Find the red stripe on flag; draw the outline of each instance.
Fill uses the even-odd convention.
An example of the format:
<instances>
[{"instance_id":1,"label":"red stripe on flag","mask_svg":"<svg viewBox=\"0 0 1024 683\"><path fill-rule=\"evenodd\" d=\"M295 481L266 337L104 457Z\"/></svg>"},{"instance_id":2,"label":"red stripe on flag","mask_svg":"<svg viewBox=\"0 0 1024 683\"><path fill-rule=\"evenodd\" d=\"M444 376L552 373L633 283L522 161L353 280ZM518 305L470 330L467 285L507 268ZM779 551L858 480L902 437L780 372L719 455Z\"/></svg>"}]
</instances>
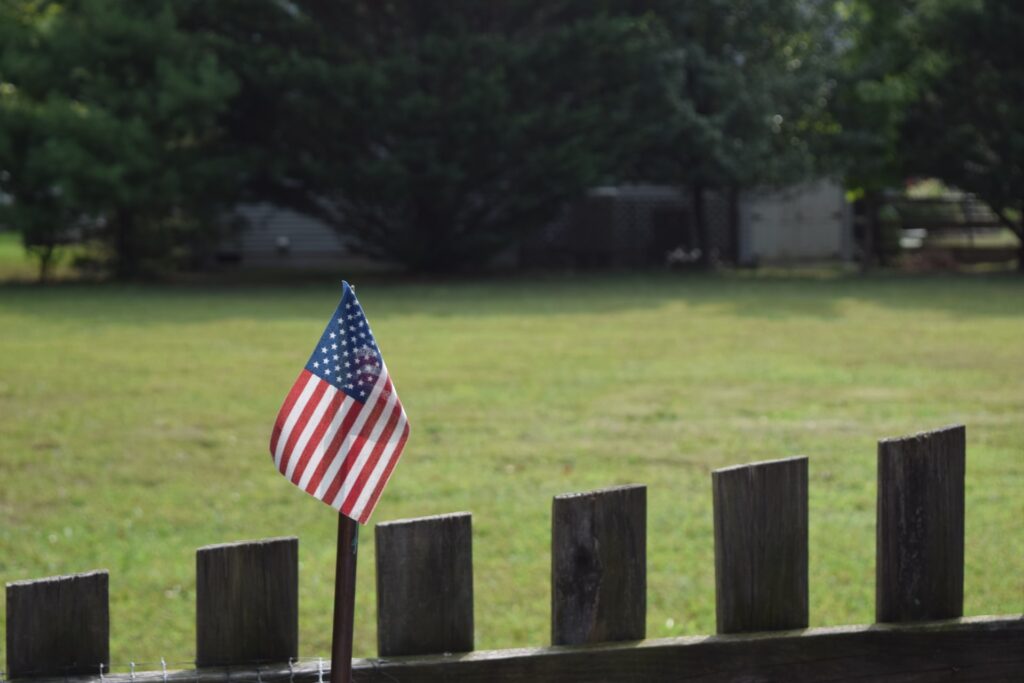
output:
<instances>
[{"instance_id":1,"label":"red stripe on flag","mask_svg":"<svg viewBox=\"0 0 1024 683\"><path fill-rule=\"evenodd\" d=\"M314 431L307 443L292 473L291 481L297 485L313 453L323 438L346 396L343 392L338 391L333 396Z\"/></svg>"},{"instance_id":2,"label":"red stripe on flag","mask_svg":"<svg viewBox=\"0 0 1024 683\"><path fill-rule=\"evenodd\" d=\"M342 457L339 451L352 425L364 407L362 403L354 401L344 419L341 426L333 438L305 489L310 495L315 495L316 490L328 469L337 458ZM340 471L344 470L343 466Z\"/></svg>"},{"instance_id":3,"label":"red stripe on flag","mask_svg":"<svg viewBox=\"0 0 1024 683\"><path fill-rule=\"evenodd\" d=\"M374 403L368 416L359 433L353 440L348 450L338 455L344 458L344 463L339 470L339 475L344 472L345 476L336 476L322 499L330 505L350 471L377 423L387 401L379 398L384 395L382 391Z\"/></svg>"},{"instance_id":4,"label":"red stripe on flag","mask_svg":"<svg viewBox=\"0 0 1024 683\"><path fill-rule=\"evenodd\" d=\"M272 457L275 452L277 447L277 443L284 425L296 402L311 375L307 370L303 369L294 383L278 413L273 430L270 443L270 450Z\"/></svg>"},{"instance_id":5,"label":"red stripe on flag","mask_svg":"<svg viewBox=\"0 0 1024 683\"><path fill-rule=\"evenodd\" d=\"M368 480L379 460L396 427L402 419L402 407L395 396L394 406L386 424L379 435L369 455L344 501L339 509L345 514L349 514L362 492ZM384 390L390 395L390 381L388 386Z\"/></svg>"},{"instance_id":6,"label":"red stripe on flag","mask_svg":"<svg viewBox=\"0 0 1024 683\"><path fill-rule=\"evenodd\" d=\"M376 506L379 498L385 485L388 481L398 461L407 440L410 429L408 422L405 423L402 434L372 494L364 507L363 512L357 520L365 525Z\"/></svg>"},{"instance_id":7,"label":"red stripe on flag","mask_svg":"<svg viewBox=\"0 0 1024 683\"><path fill-rule=\"evenodd\" d=\"M302 412L292 430L284 449L279 467L279 471L284 475L287 471L288 463L292 456L295 445L324 394L329 386L329 384L317 378L317 382L311 395L303 408Z\"/></svg>"}]
</instances>

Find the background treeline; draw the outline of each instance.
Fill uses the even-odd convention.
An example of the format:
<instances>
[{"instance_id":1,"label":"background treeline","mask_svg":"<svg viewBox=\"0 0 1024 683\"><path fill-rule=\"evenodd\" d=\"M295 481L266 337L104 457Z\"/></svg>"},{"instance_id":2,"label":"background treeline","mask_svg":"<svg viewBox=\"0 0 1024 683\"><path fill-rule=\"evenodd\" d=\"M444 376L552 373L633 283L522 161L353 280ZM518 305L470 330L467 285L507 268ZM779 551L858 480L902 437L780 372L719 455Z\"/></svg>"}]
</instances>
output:
<instances>
[{"instance_id":1,"label":"background treeline","mask_svg":"<svg viewBox=\"0 0 1024 683\"><path fill-rule=\"evenodd\" d=\"M87 242L94 265L122 278L202 264L232 225L231 208L244 201L268 201L316 215L347 235L359 251L419 270L446 271L479 264L549 220L565 202L595 185L639 180L676 184L699 198L704 187L735 189L828 173L842 176L854 192L874 193L911 175L935 177L982 197L1019 236L1024 195L1024 61L1017 43L1024 32L1024 7L1016 0L601 0L396 0L392 2L308 0L0 0L0 226L17 231L46 269L60 245Z\"/></svg>"}]
</instances>

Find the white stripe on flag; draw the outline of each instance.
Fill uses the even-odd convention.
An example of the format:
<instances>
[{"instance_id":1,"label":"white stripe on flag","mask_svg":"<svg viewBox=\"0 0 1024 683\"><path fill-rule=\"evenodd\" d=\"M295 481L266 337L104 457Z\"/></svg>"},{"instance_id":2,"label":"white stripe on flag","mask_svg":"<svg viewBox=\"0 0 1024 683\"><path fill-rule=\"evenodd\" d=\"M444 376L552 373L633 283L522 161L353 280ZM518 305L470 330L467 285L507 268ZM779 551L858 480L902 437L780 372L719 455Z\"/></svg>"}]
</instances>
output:
<instances>
[{"instance_id":1,"label":"white stripe on flag","mask_svg":"<svg viewBox=\"0 0 1024 683\"><path fill-rule=\"evenodd\" d=\"M373 426L370 434L364 442L350 472L343 482L341 488L335 498L330 504L339 509L351 491L371 454L376 446L381 433L387 424L395 407L398 403L397 394L392 390L387 396L384 408Z\"/></svg>"},{"instance_id":2,"label":"white stripe on flag","mask_svg":"<svg viewBox=\"0 0 1024 683\"><path fill-rule=\"evenodd\" d=\"M374 406L387 379L387 375L382 373L367 400L364 404L356 420L348 431L347 435L337 453L332 455L333 461L321 480L315 491L312 495L323 501L326 493L337 473L345 461L352 443L361 431Z\"/></svg>"},{"instance_id":3,"label":"white stripe on flag","mask_svg":"<svg viewBox=\"0 0 1024 683\"><path fill-rule=\"evenodd\" d=\"M328 384L319 402L315 408L299 438L292 450L285 475L290 480L294 470L308 442L319 425L324 415L338 391L334 386Z\"/></svg>"},{"instance_id":4,"label":"white stripe on flag","mask_svg":"<svg viewBox=\"0 0 1024 683\"><path fill-rule=\"evenodd\" d=\"M376 488L378 482L390 463L394 451L401 440L407 423L407 419L404 410L400 408L398 419L390 438L381 454L376 466L365 484L363 489L351 510L351 517L361 519L365 507Z\"/></svg>"},{"instance_id":5,"label":"white stripe on flag","mask_svg":"<svg viewBox=\"0 0 1024 683\"><path fill-rule=\"evenodd\" d=\"M356 402L345 393L345 398L320 442L312 454L298 483L299 488L305 490L326 452L331 442L336 435L349 411Z\"/></svg>"},{"instance_id":6,"label":"white stripe on flag","mask_svg":"<svg viewBox=\"0 0 1024 683\"><path fill-rule=\"evenodd\" d=\"M308 380L300 395L293 406L284 423L277 442L274 455L275 464L279 470L286 443L290 437L291 432L302 413L309 398L314 391L319 380L315 375L310 375Z\"/></svg>"}]
</instances>

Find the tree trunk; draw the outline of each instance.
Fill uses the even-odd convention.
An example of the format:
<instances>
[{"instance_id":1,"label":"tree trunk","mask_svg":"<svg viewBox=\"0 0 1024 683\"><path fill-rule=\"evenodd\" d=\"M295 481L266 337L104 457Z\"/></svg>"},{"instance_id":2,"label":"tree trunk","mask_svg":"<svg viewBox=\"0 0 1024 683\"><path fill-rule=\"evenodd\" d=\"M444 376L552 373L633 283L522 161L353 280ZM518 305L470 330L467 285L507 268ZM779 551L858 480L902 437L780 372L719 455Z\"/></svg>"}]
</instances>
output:
<instances>
[{"instance_id":1,"label":"tree trunk","mask_svg":"<svg viewBox=\"0 0 1024 683\"><path fill-rule=\"evenodd\" d=\"M1018 213L1018 220L1015 226L1011 224L1011 230L1015 233L1018 240L1017 265L1017 272L1024 275L1024 200L1019 204ZM1007 218L1001 215L1004 221Z\"/></svg>"},{"instance_id":2,"label":"tree trunk","mask_svg":"<svg viewBox=\"0 0 1024 683\"><path fill-rule=\"evenodd\" d=\"M728 192L729 216L729 227L730 231L728 260L734 265L739 264L740 256L740 191L739 186L734 184L729 187Z\"/></svg>"},{"instance_id":3,"label":"tree trunk","mask_svg":"<svg viewBox=\"0 0 1024 683\"><path fill-rule=\"evenodd\" d=\"M1018 240L1017 263L1017 272L1024 274L1024 202L1022 202L1018 212L1019 218L1017 222L1012 221L1005 211L1000 208L994 209L996 214L1005 227L1015 234Z\"/></svg>"},{"instance_id":4,"label":"tree trunk","mask_svg":"<svg viewBox=\"0 0 1024 683\"><path fill-rule=\"evenodd\" d=\"M863 201L863 223L861 272L868 272L873 264L876 255L880 254L880 235L878 218L880 201L879 193L869 190L865 195ZM882 259L879 255L878 263L882 264Z\"/></svg>"},{"instance_id":5,"label":"tree trunk","mask_svg":"<svg viewBox=\"0 0 1024 683\"><path fill-rule=\"evenodd\" d=\"M1017 256L1017 269L1018 273L1024 274L1024 229L1022 229L1016 233L1019 242Z\"/></svg>"},{"instance_id":6,"label":"tree trunk","mask_svg":"<svg viewBox=\"0 0 1024 683\"><path fill-rule=\"evenodd\" d=\"M115 223L114 256L114 274L119 279L130 279L136 276L139 270L135 214L130 210L122 208L116 211Z\"/></svg>"},{"instance_id":7,"label":"tree trunk","mask_svg":"<svg viewBox=\"0 0 1024 683\"><path fill-rule=\"evenodd\" d=\"M693 216L693 223L695 227L697 246L700 251L698 261L701 266L708 266L711 262L711 242L706 223L703 192L704 188L703 184L699 182L694 182L691 187L691 209Z\"/></svg>"},{"instance_id":8,"label":"tree trunk","mask_svg":"<svg viewBox=\"0 0 1024 683\"><path fill-rule=\"evenodd\" d=\"M48 244L41 247L38 252L39 267L38 276L38 280L40 284L47 284L56 248L55 244Z\"/></svg>"}]
</instances>

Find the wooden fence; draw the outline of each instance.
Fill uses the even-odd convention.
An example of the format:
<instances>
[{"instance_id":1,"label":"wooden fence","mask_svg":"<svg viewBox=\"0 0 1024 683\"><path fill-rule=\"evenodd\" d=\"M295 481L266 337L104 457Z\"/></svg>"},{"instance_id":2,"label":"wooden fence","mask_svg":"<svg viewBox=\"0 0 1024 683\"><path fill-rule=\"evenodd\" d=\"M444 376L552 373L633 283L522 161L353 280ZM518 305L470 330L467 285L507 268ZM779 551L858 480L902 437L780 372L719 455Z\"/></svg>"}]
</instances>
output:
<instances>
[{"instance_id":1,"label":"wooden fence","mask_svg":"<svg viewBox=\"0 0 1024 683\"><path fill-rule=\"evenodd\" d=\"M891 264L900 256L911 257L911 262L932 262L935 266L945 265L987 263L1005 263L1019 257L1024 246L1007 233L1009 227L988 206L972 195L951 195L935 197L909 197L901 192L870 195L855 205L855 232L867 259L875 259L881 264Z\"/></svg>"},{"instance_id":2,"label":"wooden fence","mask_svg":"<svg viewBox=\"0 0 1024 683\"><path fill-rule=\"evenodd\" d=\"M956 427L878 443L876 625L808 629L808 460L800 457L728 468L713 472L717 636L646 639L646 488L629 486L555 497L552 510L551 647L474 652L471 515L464 513L384 523L376 525L378 658L354 662L355 681L612 681L1024 680L1024 619L1021 615L963 618L965 429ZM330 678L322 660L298 662L298 539L284 538L206 547L197 550L196 669L109 674L108 574L104 571L7 584L7 677L102 683L272 683L319 683Z\"/></svg>"}]
</instances>

